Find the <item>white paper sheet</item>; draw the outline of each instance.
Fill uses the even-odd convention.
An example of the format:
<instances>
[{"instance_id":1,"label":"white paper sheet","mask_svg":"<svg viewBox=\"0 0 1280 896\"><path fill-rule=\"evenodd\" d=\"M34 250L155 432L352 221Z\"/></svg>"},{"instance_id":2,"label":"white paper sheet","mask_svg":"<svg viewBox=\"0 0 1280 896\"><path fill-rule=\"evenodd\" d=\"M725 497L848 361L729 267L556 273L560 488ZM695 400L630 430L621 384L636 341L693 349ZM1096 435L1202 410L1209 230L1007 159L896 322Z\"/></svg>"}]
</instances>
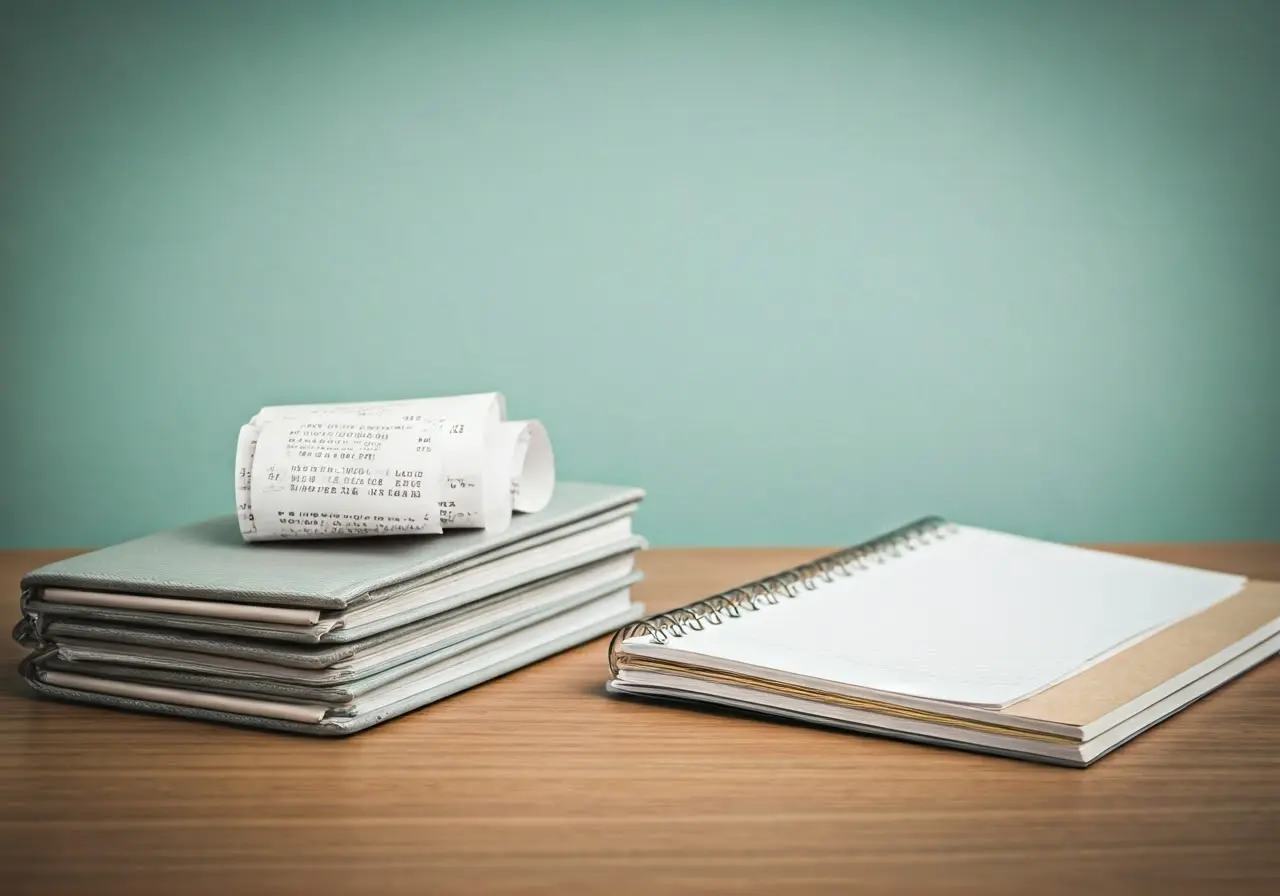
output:
<instances>
[{"instance_id":1,"label":"white paper sheet","mask_svg":"<svg viewBox=\"0 0 1280 896\"><path fill-rule=\"evenodd\" d=\"M479 528L499 532L508 528L513 512L538 512L549 503L555 484L554 455L545 428L537 420L505 421L506 401L499 392L375 402L275 406L263 408L239 432L236 465L236 502L242 536L248 541L386 534L433 534L449 528Z\"/></svg>"},{"instance_id":2,"label":"white paper sheet","mask_svg":"<svg viewBox=\"0 0 1280 896\"><path fill-rule=\"evenodd\" d=\"M499 457L508 458L513 509L523 512L536 512L542 510L551 499L555 482L554 457L549 438L543 425L535 420L505 421L499 425L498 450Z\"/></svg>"},{"instance_id":3,"label":"white paper sheet","mask_svg":"<svg viewBox=\"0 0 1280 896\"><path fill-rule=\"evenodd\" d=\"M956 533L898 557L803 591L794 598L669 641L661 650L690 652L805 679L999 708L1037 692L1114 652L1237 593L1247 581L1244 577L1052 543L961 525Z\"/></svg>"}]
</instances>

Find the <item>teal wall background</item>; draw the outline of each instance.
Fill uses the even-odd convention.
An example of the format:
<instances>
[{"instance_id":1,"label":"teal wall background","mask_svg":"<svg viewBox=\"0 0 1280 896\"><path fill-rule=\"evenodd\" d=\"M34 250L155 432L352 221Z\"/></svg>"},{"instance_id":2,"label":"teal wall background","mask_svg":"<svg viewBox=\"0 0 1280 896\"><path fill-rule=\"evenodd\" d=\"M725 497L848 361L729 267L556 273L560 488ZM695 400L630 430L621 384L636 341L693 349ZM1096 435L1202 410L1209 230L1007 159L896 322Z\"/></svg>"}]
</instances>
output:
<instances>
[{"instance_id":1,"label":"teal wall background","mask_svg":"<svg viewBox=\"0 0 1280 896\"><path fill-rule=\"evenodd\" d=\"M799 2L783 3L3 3L0 21L0 278L5 481L0 545L92 546L233 509L232 466L237 426L265 403L392 398L500 388L516 415L544 419L555 439L562 477L642 484L650 493L640 524L655 544L845 543L929 511L1054 539L1095 540L1280 538L1280 3Z\"/></svg>"}]
</instances>

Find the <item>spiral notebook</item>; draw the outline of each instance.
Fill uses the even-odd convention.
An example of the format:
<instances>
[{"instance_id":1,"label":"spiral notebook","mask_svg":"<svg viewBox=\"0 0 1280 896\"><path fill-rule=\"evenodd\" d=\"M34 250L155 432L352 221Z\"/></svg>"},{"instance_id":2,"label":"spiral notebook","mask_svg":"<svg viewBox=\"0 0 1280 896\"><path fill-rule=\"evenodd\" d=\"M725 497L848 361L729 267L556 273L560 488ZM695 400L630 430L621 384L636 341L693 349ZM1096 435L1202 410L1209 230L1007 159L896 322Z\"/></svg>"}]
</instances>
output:
<instances>
[{"instance_id":1,"label":"spiral notebook","mask_svg":"<svg viewBox=\"0 0 1280 896\"><path fill-rule=\"evenodd\" d=\"M820 559L626 626L610 641L610 691L616 694L721 705L866 733L1072 766L1086 766L1280 650L1280 583L1042 541L930 517Z\"/></svg>"}]
</instances>

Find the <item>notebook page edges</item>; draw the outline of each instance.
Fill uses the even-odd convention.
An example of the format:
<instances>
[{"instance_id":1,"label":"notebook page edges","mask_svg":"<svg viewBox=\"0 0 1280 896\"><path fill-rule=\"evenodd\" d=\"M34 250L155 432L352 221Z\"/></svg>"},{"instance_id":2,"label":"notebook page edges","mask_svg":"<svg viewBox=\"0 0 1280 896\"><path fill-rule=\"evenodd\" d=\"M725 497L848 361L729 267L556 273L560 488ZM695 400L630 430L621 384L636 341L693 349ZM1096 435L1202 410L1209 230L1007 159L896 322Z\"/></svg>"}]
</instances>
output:
<instances>
[{"instance_id":1,"label":"notebook page edges","mask_svg":"<svg viewBox=\"0 0 1280 896\"><path fill-rule=\"evenodd\" d=\"M461 639L454 638L385 658L356 673L290 669L282 667L268 668L265 674L235 672L213 668L202 671L181 666L139 665L100 661L86 654L86 658L71 658L62 650L41 660L42 668L73 672L92 676L208 691L338 705L345 704L390 682L478 647L576 607L606 597L622 596L630 603L630 583L625 581L606 588L595 589L538 608L529 613L507 619L497 626L471 632Z\"/></svg>"},{"instance_id":2,"label":"notebook page edges","mask_svg":"<svg viewBox=\"0 0 1280 896\"><path fill-rule=\"evenodd\" d=\"M56 646L68 640L88 640L140 647L175 649L289 666L300 669L324 669L352 660L366 652L434 627L446 614L440 614L348 642L315 644L262 639L251 639L186 631L58 620L50 623L46 632L49 643ZM466 606L475 607L565 585L578 586L607 567L632 567L634 558L629 554L583 566L476 601Z\"/></svg>"},{"instance_id":3,"label":"notebook page edges","mask_svg":"<svg viewBox=\"0 0 1280 896\"><path fill-rule=\"evenodd\" d=\"M602 597L516 631L434 666L395 681L380 689L357 697L350 708L352 714L372 712L385 708L417 692L452 678L462 677L507 655L536 647L541 643L553 641L561 634L590 627L623 614L633 605L628 591L620 591Z\"/></svg>"},{"instance_id":4,"label":"notebook page edges","mask_svg":"<svg viewBox=\"0 0 1280 896\"><path fill-rule=\"evenodd\" d=\"M996 710L848 687L828 688L823 682L762 677L752 672L726 668L720 663L703 665L668 661L627 654L622 658L619 672L612 681L623 691L636 687L662 686L682 690L705 692L719 688L733 688L752 695L757 707L773 708L779 701L798 700L825 707L830 712L854 711L880 719L883 726L891 727L915 720L971 730L998 731L1010 736L1078 744L1083 734L1077 727L1042 721L1003 716Z\"/></svg>"},{"instance_id":5,"label":"notebook page edges","mask_svg":"<svg viewBox=\"0 0 1280 896\"><path fill-rule=\"evenodd\" d=\"M643 635L626 640L624 649L679 662L683 658L760 677L894 695L999 709L1071 674L1121 644L1208 607L1241 590L1245 578L1027 539L967 526L951 526L944 537L890 559L880 558L771 606L655 644Z\"/></svg>"},{"instance_id":6,"label":"notebook page edges","mask_svg":"<svg viewBox=\"0 0 1280 896\"><path fill-rule=\"evenodd\" d=\"M333 612L299 607L281 607L259 604L229 603L205 599L179 598L49 587L41 590L38 599L27 599L27 610L45 617L44 628L63 618L103 618L146 625L148 619L157 624L176 618L196 617L287 627L270 629L277 632L299 628L305 635L320 636L343 625L345 618ZM515 556L534 556L534 551L555 550L573 536L600 531L607 525L624 522L628 528L636 507L632 503L521 540L419 578L403 582L394 587L365 595L365 599L351 601L348 612L420 592L445 579L454 581L481 568L491 569ZM71 608L96 608L100 610L160 614L153 617L139 616L102 617L92 611L77 611Z\"/></svg>"},{"instance_id":7,"label":"notebook page edges","mask_svg":"<svg viewBox=\"0 0 1280 896\"><path fill-rule=\"evenodd\" d=\"M61 622L78 618L91 622L122 626L131 626L272 641L287 641L299 644L328 644L360 640L394 628L432 617L458 606L566 573L605 560L642 551L648 543L639 535L555 559L534 556L524 558L525 566L498 579L458 588L448 580L433 580L432 587L446 591L443 595L426 588L421 595L410 593L389 600L385 607L378 604L379 614L353 620L347 614L333 613L323 614L319 623L311 626L287 625L109 608L46 604L41 601L30 601L25 608L28 614L39 614L44 632L52 634Z\"/></svg>"},{"instance_id":8,"label":"notebook page edges","mask_svg":"<svg viewBox=\"0 0 1280 896\"><path fill-rule=\"evenodd\" d=\"M514 554L443 579L435 579L387 598L346 611L343 615L342 625L353 626L391 616L405 609L437 602L459 594L517 577L527 571L553 567L613 546L627 544L633 535L630 516L537 547L526 553Z\"/></svg>"},{"instance_id":9,"label":"notebook page edges","mask_svg":"<svg viewBox=\"0 0 1280 896\"><path fill-rule=\"evenodd\" d=\"M895 716L850 705L836 705L797 694L762 694L739 683L710 682L677 674L641 673L610 681L607 689L614 693L722 704L746 711L788 717L828 727L840 728L922 743L971 749L998 754L1083 767L1088 765L1261 662L1280 649L1280 634L1261 642L1190 683L1176 687L1092 738L1082 741L997 726L957 724L955 720L922 716Z\"/></svg>"},{"instance_id":10,"label":"notebook page edges","mask_svg":"<svg viewBox=\"0 0 1280 896\"><path fill-rule=\"evenodd\" d=\"M380 721L398 716L417 696L437 691L439 697L535 661L604 632L638 615L643 607L631 602L625 592L610 595L521 629L357 698L343 707L234 696L188 689L135 683L38 668L29 670L35 682L67 691L66 696L73 698L82 693L97 694L133 701L240 715L248 719L276 719L306 726L349 723L357 717L381 712Z\"/></svg>"},{"instance_id":11,"label":"notebook page edges","mask_svg":"<svg viewBox=\"0 0 1280 896\"><path fill-rule=\"evenodd\" d=\"M291 645L264 645L249 654L244 645L232 645L238 652L203 649L213 645L176 638L142 644L121 640L59 636L53 644L58 657L67 661L104 663L198 673L251 676L274 680L323 684L346 680L419 652L433 651L515 621L530 620L547 610L559 610L633 585L642 578L627 557L578 573L448 612L426 624L410 625L390 638L374 638L372 644L353 643L356 649L342 653L303 651Z\"/></svg>"},{"instance_id":12,"label":"notebook page edges","mask_svg":"<svg viewBox=\"0 0 1280 896\"><path fill-rule=\"evenodd\" d=\"M159 597L151 595L136 595L119 592L102 592L62 588L44 588L40 599L47 604L109 608L249 621L302 626L317 625L321 620L322 611L316 609L228 603L219 601Z\"/></svg>"},{"instance_id":13,"label":"notebook page edges","mask_svg":"<svg viewBox=\"0 0 1280 896\"><path fill-rule=\"evenodd\" d=\"M387 587L373 590L348 604L348 611L371 603L392 598L443 579L451 578L481 566L485 566L513 555L525 553L555 543L561 543L568 537L595 530L619 520L631 520L639 506L634 503L628 503L530 536L520 540L412 578L406 579Z\"/></svg>"},{"instance_id":14,"label":"notebook page edges","mask_svg":"<svg viewBox=\"0 0 1280 896\"><path fill-rule=\"evenodd\" d=\"M29 572L22 580L23 593L37 599L42 589L53 587L293 607L341 610L368 593L437 571L521 540L644 499L643 488L562 481L543 511L518 516L505 531L453 530L438 536L248 543L242 539L235 514L207 520L64 559Z\"/></svg>"},{"instance_id":15,"label":"notebook page edges","mask_svg":"<svg viewBox=\"0 0 1280 896\"><path fill-rule=\"evenodd\" d=\"M683 662L653 661L638 655L623 656L618 680L626 685L650 683L654 675L660 680L699 682L706 686L729 686L753 692L765 706L780 698L801 699L824 705L878 714L887 726L909 719L972 729L998 730L1018 736L1046 735L1076 741L1088 741L1179 692L1195 686L1280 635L1280 583L1251 581L1240 593L1159 633L1035 696L998 710L843 687L829 688L824 681L785 682L723 668L724 664L706 666Z\"/></svg>"},{"instance_id":16,"label":"notebook page edges","mask_svg":"<svg viewBox=\"0 0 1280 896\"><path fill-rule=\"evenodd\" d=\"M45 670L39 673L42 682L56 687L142 701L150 701L259 717L273 718L307 724L320 724L329 709L322 705L293 704L283 702L130 682L53 670Z\"/></svg>"}]
</instances>

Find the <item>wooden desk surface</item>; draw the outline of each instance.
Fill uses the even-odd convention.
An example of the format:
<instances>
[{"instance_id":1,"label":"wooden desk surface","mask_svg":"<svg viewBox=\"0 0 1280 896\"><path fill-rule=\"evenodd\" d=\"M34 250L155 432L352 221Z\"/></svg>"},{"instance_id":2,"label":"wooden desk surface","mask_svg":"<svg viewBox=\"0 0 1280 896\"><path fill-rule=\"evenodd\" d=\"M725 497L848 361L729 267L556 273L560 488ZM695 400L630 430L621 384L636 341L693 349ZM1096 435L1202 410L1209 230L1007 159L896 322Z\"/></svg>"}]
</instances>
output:
<instances>
[{"instance_id":1,"label":"wooden desk surface","mask_svg":"<svg viewBox=\"0 0 1280 896\"><path fill-rule=\"evenodd\" d=\"M1082 893L1185 892L1280 892L1280 661L1263 665L1086 770L1071 770L709 712L627 703L604 695L606 639L599 640L348 740L322 741L68 705L33 698L12 670L20 651L10 642L0 648L0 832L8 893L430 893L925 892L940 889ZM817 555L817 550L654 550L641 557L648 579L639 592L652 610L665 609ZM1280 580L1280 545L1125 547L1128 552ZM16 620L16 580L24 571L68 552L0 552L0 580L7 622Z\"/></svg>"}]
</instances>

